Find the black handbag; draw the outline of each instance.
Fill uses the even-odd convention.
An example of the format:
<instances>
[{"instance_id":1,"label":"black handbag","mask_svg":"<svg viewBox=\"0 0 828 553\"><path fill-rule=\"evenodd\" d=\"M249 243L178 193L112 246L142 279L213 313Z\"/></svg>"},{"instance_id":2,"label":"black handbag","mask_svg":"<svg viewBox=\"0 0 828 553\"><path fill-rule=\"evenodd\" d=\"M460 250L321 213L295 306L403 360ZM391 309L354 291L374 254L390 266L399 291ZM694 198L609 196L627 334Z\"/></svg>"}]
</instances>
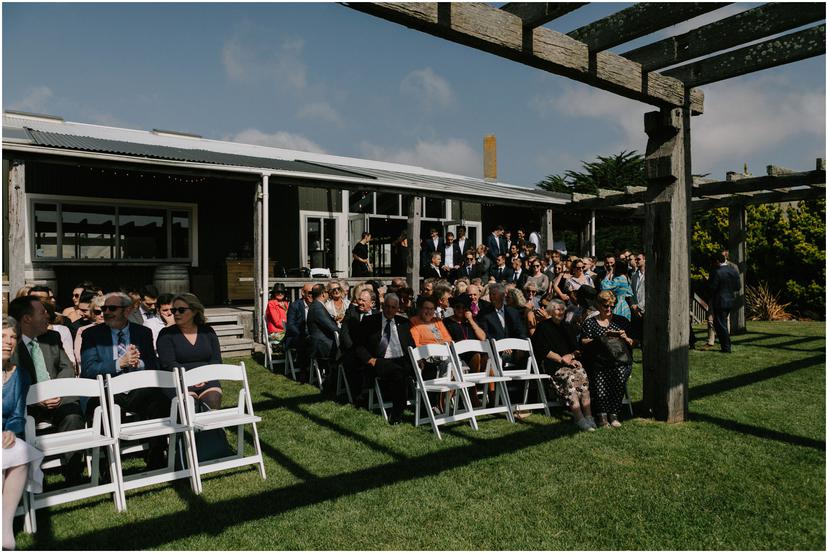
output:
<instances>
[{"instance_id":1,"label":"black handbag","mask_svg":"<svg viewBox=\"0 0 828 553\"><path fill-rule=\"evenodd\" d=\"M603 365L626 364L632 364L632 353L629 346L624 340L617 336L609 336L605 335L596 339L595 347L596 349L595 354L596 362Z\"/></svg>"}]
</instances>

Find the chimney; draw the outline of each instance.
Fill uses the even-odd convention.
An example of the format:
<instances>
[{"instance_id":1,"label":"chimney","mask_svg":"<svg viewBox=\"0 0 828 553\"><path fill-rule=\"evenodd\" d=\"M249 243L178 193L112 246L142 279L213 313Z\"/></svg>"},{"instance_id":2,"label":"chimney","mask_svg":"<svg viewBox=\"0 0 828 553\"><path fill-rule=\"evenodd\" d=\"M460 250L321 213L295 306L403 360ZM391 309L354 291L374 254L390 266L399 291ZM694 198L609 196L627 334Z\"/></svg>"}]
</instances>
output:
<instances>
[{"instance_id":1,"label":"chimney","mask_svg":"<svg viewBox=\"0 0 828 553\"><path fill-rule=\"evenodd\" d=\"M483 142L484 156L484 179L488 181L496 181L497 177L497 171L496 138L494 134L484 136Z\"/></svg>"}]
</instances>

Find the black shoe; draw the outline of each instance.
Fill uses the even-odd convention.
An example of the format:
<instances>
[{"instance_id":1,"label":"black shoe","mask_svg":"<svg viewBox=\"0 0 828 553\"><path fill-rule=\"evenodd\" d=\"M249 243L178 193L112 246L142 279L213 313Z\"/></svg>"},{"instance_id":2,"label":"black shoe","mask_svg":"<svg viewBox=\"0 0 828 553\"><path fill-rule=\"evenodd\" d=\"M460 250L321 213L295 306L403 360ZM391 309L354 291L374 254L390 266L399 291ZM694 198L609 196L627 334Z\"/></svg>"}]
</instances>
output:
<instances>
[{"instance_id":1,"label":"black shoe","mask_svg":"<svg viewBox=\"0 0 828 553\"><path fill-rule=\"evenodd\" d=\"M402 412L394 412L392 411L389 415L389 424L394 425L398 425L402 423Z\"/></svg>"},{"instance_id":2,"label":"black shoe","mask_svg":"<svg viewBox=\"0 0 828 553\"><path fill-rule=\"evenodd\" d=\"M150 451L147 457L147 470L154 470L166 467L167 465L167 461L165 451L161 450L150 450Z\"/></svg>"}]
</instances>

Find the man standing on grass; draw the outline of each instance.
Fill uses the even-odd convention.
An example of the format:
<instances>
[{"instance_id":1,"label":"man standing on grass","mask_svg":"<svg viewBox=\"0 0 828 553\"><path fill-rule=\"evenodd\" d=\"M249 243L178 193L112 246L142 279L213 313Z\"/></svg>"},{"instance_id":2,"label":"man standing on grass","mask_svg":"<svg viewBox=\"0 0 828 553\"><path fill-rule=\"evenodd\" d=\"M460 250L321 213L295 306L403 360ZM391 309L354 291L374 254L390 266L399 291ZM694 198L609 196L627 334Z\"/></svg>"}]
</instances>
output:
<instances>
[{"instance_id":1,"label":"man standing on grass","mask_svg":"<svg viewBox=\"0 0 828 553\"><path fill-rule=\"evenodd\" d=\"M714 329L720 342L722 353L731 353L731 344L728 327L728 317L735 304L736 293L740 290L740 278L738 270L728 262L723 252L717 255L716 261L718 265L711 274L708 284L709 303L712 307L714 316Z\"/></svg>"}]
</instances>

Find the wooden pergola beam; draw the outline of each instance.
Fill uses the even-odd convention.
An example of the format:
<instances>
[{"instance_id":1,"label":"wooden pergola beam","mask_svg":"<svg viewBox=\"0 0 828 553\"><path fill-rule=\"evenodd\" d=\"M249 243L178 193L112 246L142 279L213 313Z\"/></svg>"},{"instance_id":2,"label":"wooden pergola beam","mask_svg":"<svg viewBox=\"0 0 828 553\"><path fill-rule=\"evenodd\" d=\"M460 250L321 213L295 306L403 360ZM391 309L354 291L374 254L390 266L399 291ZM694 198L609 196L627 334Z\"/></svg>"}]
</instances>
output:
<instances>
[{"instance_id":1,"label":"wooden pergola beam","mask_svg":"<svg viewBox=\"0 0 828 553\"><path fill-rule=\"evenodd\" d=\"M672 37L661 40L624 53L624 57L641 64L644 71L653 71L777 34L811 23L825 19L825 3L768 3Z\"/></svg>"},{"instance_id":2,"label":"wooden pergola beam","mask_svg":"<svg viewBox=\"0 0 828 553\"><path fill-rule=\"evenodd\" d=\"M730 4L709 2L701 3L690 3L642 2L569 32L568 36L586 44L593 51L602 51L627 42Z\"/></svg>"},{"instance_id":3,"label":"wooden pergola beam","mask_svg":"<svg viewBox=\"0 0 828 553\"><path fill-rule=\"evenodd\" d=\"M523 20L518 16L482 3L381 3L358 2L346 4L352 8L448 40L468 46L540 69L570 78L619 95L659 107L676 107L688 104L694 114L703 113L704 92L697 89L687 90L679 80L656 73L642 73L640 65L611 52L590 52L586 45L566 35L544 27L524 30Z\"/></svg>"},{"instance_id":4,"label":"wooden pergola beam","mask_svg":"<svg viewBox=\"0 0 828 553\"><path fill-rule=\"evenodd\" d=\"M524 27L534 28L545 24L587 4L588 2L566 3L524 2L512 2L501 6L500 9L517 16L522 19Z\"/></svg>"},{"instance_id":5,"label":"wooden pergola beam","mask_svg":"<svg viewBox=\"0 0 828 553\"><path fill-rule=\"evenodd\" d=\"M693 197L750 192L824 184L826 177L825 170L819 171L813 171L788 174L744 178L736 181L720 181L698 185L694 188Z\"/></svg>"},{"instance_id":6,"label":"wooden pergola beam","mask_svg":"<svg viewBox=\"0 0 828 553\"><path fill-rule=\"evenodd\" d=\"M691 205L694 212L711 210L715 208L792 202L821 199L825 199L825 185L821 184L802 189L786 191L772 191L749 194L738 194L720 198L694 199Z\"/></svg>"},{"instance_id":7,"label":"wooden pergola beam","mask_svg":"<svg viewBox=\"0 0 828 553\"><path fill-rule=\"evenodd\" d=\"M821 24L801 31L708 58L662 72L663 74L678 78L688 87L699 86L810 58L825 53L825 25Z\"/></svg>"}]
</instances>

